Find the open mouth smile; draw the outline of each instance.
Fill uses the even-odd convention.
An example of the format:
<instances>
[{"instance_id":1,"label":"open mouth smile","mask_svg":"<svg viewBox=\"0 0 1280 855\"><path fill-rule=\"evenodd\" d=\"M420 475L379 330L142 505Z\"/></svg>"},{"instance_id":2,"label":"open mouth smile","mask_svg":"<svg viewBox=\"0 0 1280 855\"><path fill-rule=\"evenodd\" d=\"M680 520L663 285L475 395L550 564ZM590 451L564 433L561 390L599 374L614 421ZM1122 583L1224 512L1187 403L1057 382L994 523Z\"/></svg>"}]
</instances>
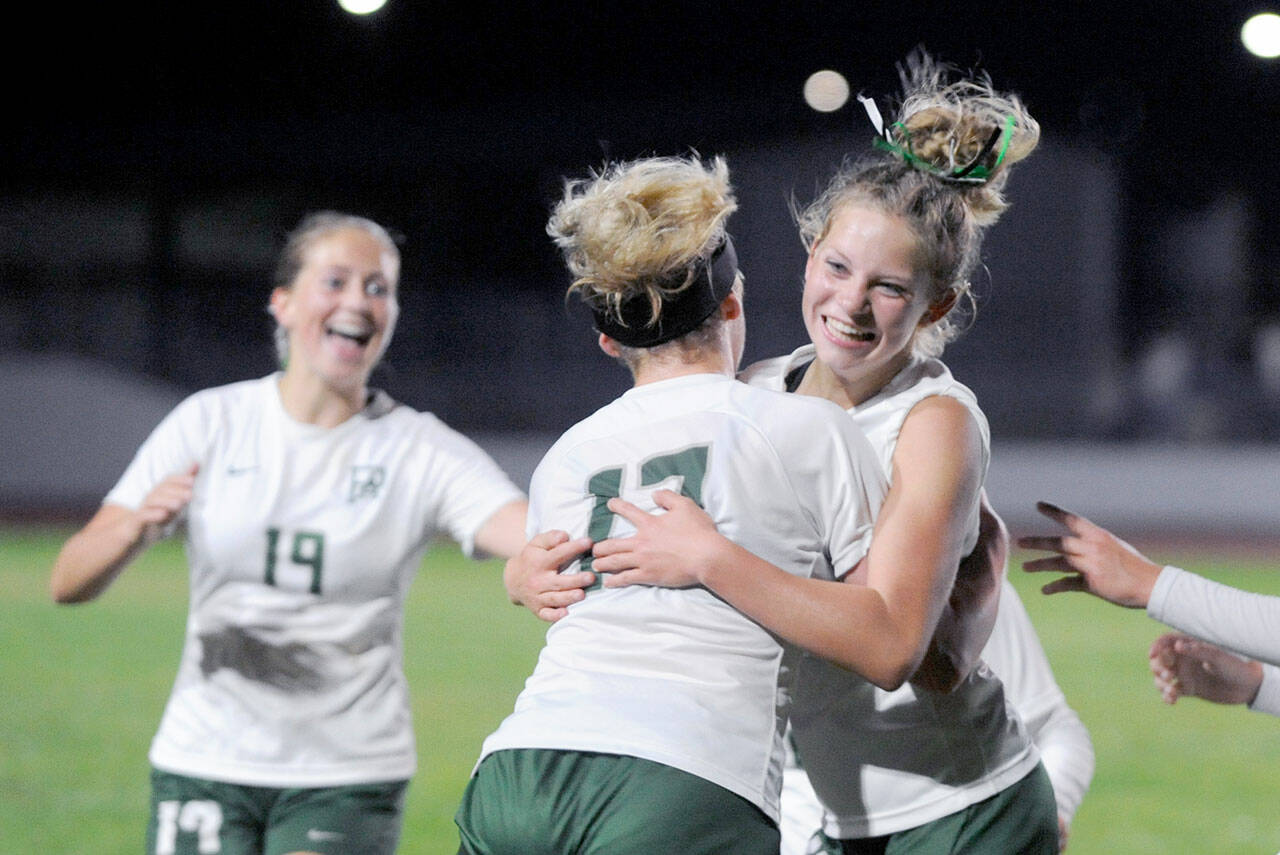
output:
<instances>
[{"instance_id":1,"label":"open mouth smile","mask_svg":"<svg viewBox=\"0 0 1280 855\"><path fill-rule=\"evenodd\" d=\"M362 347L366 346L372 338L373 332L368 327L361 325L339 323L325 326L325 334L338 337Z\"/></svg>"},{"instance_id":2,"label":"open mouth smile","mask_svg":"<svg viewBox=\"0 0 1280 855\"><path fill-rule=\"evenodd\" d=\"M824 327L837 339L864 343L874 341L877 336L874 332L861 330L854 326L827 316L823 316Z\"/></svg>"}]
</instances>

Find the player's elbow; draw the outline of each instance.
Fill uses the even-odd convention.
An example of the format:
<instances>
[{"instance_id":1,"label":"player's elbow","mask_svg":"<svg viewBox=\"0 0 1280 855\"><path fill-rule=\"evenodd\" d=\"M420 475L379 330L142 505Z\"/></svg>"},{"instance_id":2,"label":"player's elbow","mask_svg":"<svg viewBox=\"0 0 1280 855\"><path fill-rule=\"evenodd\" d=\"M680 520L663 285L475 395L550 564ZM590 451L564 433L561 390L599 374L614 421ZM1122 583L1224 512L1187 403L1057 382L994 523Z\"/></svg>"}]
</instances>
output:
<instances>
[{"instance_id":1,"label":"player's elbow","mask_svg":"<svg viewBox=\"0 0 1280 855\"><path fill-rule=\"evenodd\" d=\"M895 670L890 670L868 677L869 682L881 689L885 691L891 692L896 690L906 683L910 673L904 669L897 669Z\"/></svg>"},{"instance_id":2,"label":"player's elbow","mask_svg":"<svg viewBox=\"0 0 1280 855\"><path fill-rule=\"evenodd\" d=\"M77 574L59 564L55 564L50 577L50 595L55 604L74 604L86 602L94 599L101 591L103 586L80 578Z\"/></svg>"},{"instance_id":3,"label":"player's elbow","mask_svg":"<svg viewBox=\"0 0 1280 855\"><path fill-rule=\"evenodd\" d=\"M92 598L77 588L65 585L55 578L51 583L50 587L50 591L52 599L56 604L72 604L85 602Z\"/></svg>"},{"instance_id":4,"label":"player's elbow","mask_svg":"<svg viewBox=\"0 0 1280 855\"><path fill-rule=\"evenodd\" d=\"M55 576L51 579L50 588L51 598L55 604L73 604L85 602L93 597L77 586L71 585Z\"/></svg>"},{"instance_id":5,"label":"player's elbow","mask_svg":"<svg viewBox=\"0 0 1280 855\"><path fill-rule=\"evenodd\" d=\"M917 633L903 632L900 627L886 624L867 632L862 632L841 639L838 645L833 645L824 653L817 649L813 650L839 666L853 672L879 688L888 691L896 690L906 683L919 668L929 646L918 641Z\"/></svg>"},{"instance_id":6,"label":"player's elbow","mask_svg":"<svg viewBox=\"0 0 1280 855\"><path fill-rule=\"evenodd\" d=\"M891 652L868 666L852 668L881 690L894 691L906 683L916 670L917 663L914 658Z\"/></svg>"},{"instance_id":7,"label":"player's elbow","mask_svg":"<svg viewBox=\"0 0 1280 855\"><path fill-rule=\"evenodd\" d=\"M918 668L920 661L919 657L912 656L910 657L902 657L895 660L890 671L886 676L885 685L880 687L890 691L901 687L909 681Z\"/></svg>"},{"instance_id":8,"label":"player's elbow","mask_svg":"<svg viewBox=\"0 0 1280 855\"><path fill-rule=\"evenodd\" d=\"M76 601L74 597L75 592L73 587L69 585L66 573L62 569L60 559L54 565L50 574L49 585L50 595L54 603L59 604L71 603Z\"/></svg>"}]
</instances>

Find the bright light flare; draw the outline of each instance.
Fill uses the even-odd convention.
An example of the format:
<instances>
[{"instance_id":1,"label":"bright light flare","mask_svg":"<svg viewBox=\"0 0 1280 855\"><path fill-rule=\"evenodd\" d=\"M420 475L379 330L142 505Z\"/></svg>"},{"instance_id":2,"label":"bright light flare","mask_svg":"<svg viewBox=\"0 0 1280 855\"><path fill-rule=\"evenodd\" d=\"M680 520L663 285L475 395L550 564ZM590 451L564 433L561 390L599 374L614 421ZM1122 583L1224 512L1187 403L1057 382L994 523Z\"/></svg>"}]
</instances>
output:
<instances>
[{"instance_id":1,"label":"bright light flare","mask_svg":"<svg viewBox=\"0 0 1280 855\"><path fill-rule=\"evenodd\" d=\"M850 91L847 81L840 73L832 70L819 70L808 77L803 88L803 96L809 107L820 112L833 112L844 106L848 99Z\"/></svg>"},{"instance_id":2,"label":"bright light flare","mask_svg":"<svg viewBox=\"0 0 1280 855\"><path fill-rule=\"evenodd\" d=\"M351 14L360 15L366 15L374 13L383 7L388 0L338 0L340 7L345 11Z\"/></svg>"},{"instance_id":3,"label":"bright light flare","mask_svg":"<svg viewBox=\"0 0 1280 855\"><path fill-rule=\"evenodd\" d=\"M1272 59L1280 57L1280 15L1273 13L1263 13L1251 16L1241 28L1241 40L1248 51L1261 58Z\"/></svg>"}]
</instances>

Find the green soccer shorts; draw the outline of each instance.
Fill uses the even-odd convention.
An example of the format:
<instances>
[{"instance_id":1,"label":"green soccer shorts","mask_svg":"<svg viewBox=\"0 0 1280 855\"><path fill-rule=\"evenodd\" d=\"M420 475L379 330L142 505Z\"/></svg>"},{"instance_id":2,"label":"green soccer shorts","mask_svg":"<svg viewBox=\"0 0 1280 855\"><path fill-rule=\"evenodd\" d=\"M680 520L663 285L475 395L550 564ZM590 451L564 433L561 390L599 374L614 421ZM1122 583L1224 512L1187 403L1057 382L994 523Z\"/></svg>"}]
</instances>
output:
<instances>
[{"instance_id":1,"label":"green soccer shorts","mask_svg":"<svg viewBox=\"0 0 1280 855\"><path fill-rule=\"evenodd\" d=\"M880 837L851 840L826 840L827 846L819 851L848 855L947 855L954 852L969 855L1058 855L1057 809L1050 780L1042 765L1038 765L1027 776L998 793L954 813L917 827Z\"/></svg>"},{"instance_id":2,"label":"green soccer shorts","mask_svg":"<svg viewBox=\"0 0 1280 855\"><path fill-rule=\"evenodd\" d=\"M178 775L152 769L151 808L147 831L147 855L204 855L213 851L223 855L277 855L297 851L316 852L322 855L393 855L399 838L407 781L315 788L277 788L240 785Z\"/></svg>"},{"instance_id":3,"label":"green soccer shorts","mask_svg":"<svg viewBox=\"0 0 1280 855\"><path fill-rule=\"evenodd\" d=\"M655 762L629 756L543 749L501 750L485 758L468 785L455 819L460 830L460 855L649 855L664 853L687 855L777 855L781 843L778 828L759 808L746 799L698 776Z\"/></svg>"}]
</instances>

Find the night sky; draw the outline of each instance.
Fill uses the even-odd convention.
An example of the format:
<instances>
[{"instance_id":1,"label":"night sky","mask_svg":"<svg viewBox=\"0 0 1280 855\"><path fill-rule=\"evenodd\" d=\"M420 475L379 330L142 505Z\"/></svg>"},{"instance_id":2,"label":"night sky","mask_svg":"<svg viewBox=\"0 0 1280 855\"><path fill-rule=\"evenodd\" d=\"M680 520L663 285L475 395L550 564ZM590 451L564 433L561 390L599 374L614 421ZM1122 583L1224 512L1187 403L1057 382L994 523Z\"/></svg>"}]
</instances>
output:
<instances>
[{"instance_id":1,"label":"night sky","mask_svg":"<svg viewBox=\"0 0 1280 855\"><path fill-rule=\"evenodd\" d=\"M537 288L554 301L564 285L563 266L543 232L564 176L581 176L605 160L656 154L733 154L746 150L784 155L799 140L821 137L865 151L873 131L855 100L832 114L814 112L800 98L805 77L822 68L836 69L859 92L885 100L898 89L896 66L918 45L960 68L988 71L998 89L1019 92L1042 126L1045 141L1104 156L1115 168L1120 253L1115 270L1124 360L1176 315L1178 294L1155 287L1167 273L1168 235L1227 195L1240 198L1249 209L1248 268L1229 274L1260 321L1280 314L1280 223L1275 201L1280 195L1280 62L1251 58L1240 44L1239 28L1258 0L1102 3L888 2L491 2L487 0L393 0L369 18L352 18L332 0L270 0L238 4L167 3L146 8L49 6L10 36L15 48L4 53L9 112L0 135L0 162L13 229L32 199L56 199L5 258L27 278L15 281L8 347L39 348L77 326L66 318L92 295L122 302L141 292L150 312L139 323L146 353L111 345L115 331L96 333L106 345L54 344L192 387L227 377L226 366L196 372L187 356L238 336L268 338L260 304L272 253L302 212L328 206L369 215L408 237L403 279L418 286L404 301L431 336L402 337L399 356L410 364L468 359L471 317L486 293ZM42 237L28 233L95 203L100 210L142 211L137 245L151 257L66 275L52 261L67 240L91 247L82 235ZM202 267L178 257L182 224L194 215L204 223L239 222L229 252ZM1253 320L1229 336L1226 359L1246 359ZM53 305L43 296L49 282L74 293ZM44 247L34 262L20 257L27 246Z\"/></svg>"},{"instance_id":2,"label":"night sky","mask_svg":"<svg viewBox=\"0 0 1280 855\"><path fill-rule=\"evenodd\" d=\"M177 182L192 190L284 179L384 191L441 172L522 175L579 169L610 156L720 150L816 128L865 130L855 104L829 116L807 110L798 96L806 75L824 66L843 72L855 90L885 96L895 87L894 64L919 44L956 65L988 69L999 87L1019 91L1051 135L1084 138L1122 157L1174 204L1219 184L1276 172L1274 141L1280 134L1279 65L1246 56L1237 33L1246 14L1261 8L1255 0L1102 3L774 2L716 3L512 3L394 0L367 20L350 17L331 0L273 0L254 4L155 3L153 9L50 7L30 29L11 32L11 41L32 41L36 56L7 51L10 110L2 156L10 185L24 190L45 185L138 186L139 182Z\"/></svg>"}]
</instances>

